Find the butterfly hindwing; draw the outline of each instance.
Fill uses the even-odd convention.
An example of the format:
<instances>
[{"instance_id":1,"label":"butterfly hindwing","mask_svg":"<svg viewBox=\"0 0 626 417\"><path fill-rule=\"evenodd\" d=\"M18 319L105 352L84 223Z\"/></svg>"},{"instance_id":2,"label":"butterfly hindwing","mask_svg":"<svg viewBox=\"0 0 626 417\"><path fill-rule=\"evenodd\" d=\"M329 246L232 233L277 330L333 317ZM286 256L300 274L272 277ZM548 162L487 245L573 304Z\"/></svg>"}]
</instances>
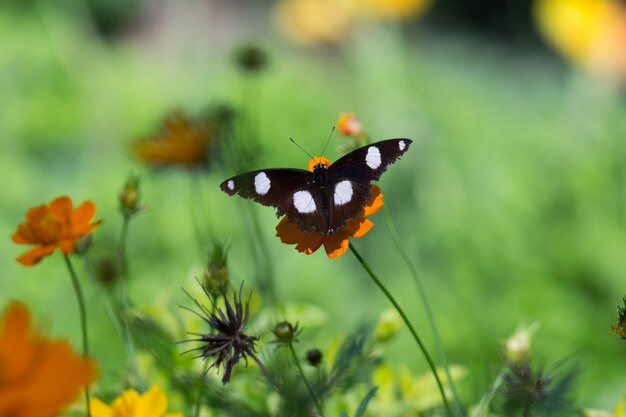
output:
<instances>
[{"instance_id":1,"label":"butterfly hindwing","mask_svg":"<svg viewBox=\"0 0 626 417\"><path fill-rule=\"evenodd\" d=\"M379 180L382 174L386 171L387 167L403 155L410 147L412 140L403 138L391 139L376 142L355 150L347 154L332 164L329 168L329 176L334 177L350 178L355 181L366 181Z\"/></svg>"}]
</instances>

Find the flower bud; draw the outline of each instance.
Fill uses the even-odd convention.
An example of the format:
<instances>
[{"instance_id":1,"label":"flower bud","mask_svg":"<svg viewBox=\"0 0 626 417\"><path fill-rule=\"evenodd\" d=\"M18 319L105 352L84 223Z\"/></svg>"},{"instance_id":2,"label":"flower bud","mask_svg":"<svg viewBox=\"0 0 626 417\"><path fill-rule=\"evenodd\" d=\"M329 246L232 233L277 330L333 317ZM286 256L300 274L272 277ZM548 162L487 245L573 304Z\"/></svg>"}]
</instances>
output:
<instances>
[{"instance_id":1,"label":"flower bud","mask_svg":"<svg viewBox=\"0 0 626 417\"><path fill-rule=\"evenodd\" d=\"M323 354L322 353L319 349L315 348L311 349L306 352L306 358L308 362L311 366L318 366L321 362L323 358Z\"/></svg>"},{"instance_id":2,"label":"flower bud","mask_svg":"<svg viewBox=\"0 0 626 417\"><path fill-rule=\"evenodd\" d=\"M256 45L244 45L237 51L236 58L237 63L241 70L248 73L258 73L262 71L266 68L268 62L268 58L266 53L263 49Z\"/></svg>"},{"instance_id":3,"label":"flower bud","mask_svg":"<svg viewBox=\"0 0 626 417\"><path fill-rule=\"evenodd\" d=\"M532 335L537 331L539 327L538 323L534 323L529 326L525 327L518 330L509 338L504 343L504 350L505 358L509 361L516 364L526 360L531 346Z\"/></svg>"},{"instance_id":4,"label":"flower bud","mask_svg":"<svg viewBox=\"0 0 626 417\"><path fill-rule=\"evenodd\" d=\"M85 255L88 251L91 246L93 240L93 236L91 232L79 238L74 249L74 252L79 255Z\"/></svg>"},{"instance_id":5,"label":"flower bud","mask_svg":"<svg viewBox=\"0 0 626 417\"><path fill-rule=\"evenodd\" d=\"M217 298L226 292L230 285L229 272L227 265L227 249L221 243L216 241L208 255L208 261L204 271L204 284L209 293L215 298Z\"/></svg>"},{"instance_id":6,"label":"flower bud","mask_svg":"<svg viewBox=\"0 0 626 417\"><path fill-rule=\"evenodd\" d=\"M292 342L295 336L296 332L292 324L286 321L284 321L277 324L276 325L273 331L275 336L279 342L283 342L288 343Z\"/></svg>"},{"instance_id":7,"label":"flower bud","mask_svg":"<svg viewBox=\"0 0 626 417\"><path fill-rule=\"evenodd\" d=\"M130 175L125 184L118 194L118 198L120 205L120 210L124 216L131 216L140 210L139 202L140 198L139 185L139 177L134 175Z\"/></svg>"}]
</instances>

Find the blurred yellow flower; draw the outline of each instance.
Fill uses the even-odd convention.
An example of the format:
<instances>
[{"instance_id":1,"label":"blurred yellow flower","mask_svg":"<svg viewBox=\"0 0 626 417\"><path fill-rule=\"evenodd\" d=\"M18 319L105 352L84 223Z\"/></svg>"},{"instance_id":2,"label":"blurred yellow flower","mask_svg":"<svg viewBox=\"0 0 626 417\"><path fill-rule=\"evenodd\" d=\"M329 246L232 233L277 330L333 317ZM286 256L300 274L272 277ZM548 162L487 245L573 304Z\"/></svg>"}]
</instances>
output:
<instances>
[{"instance_id":1,"label":"blurred yellow flower","mask_svg":"<svg viewBox=\"0 0 626 417\"><path fill-rule=\"evenodd\" d=\"M14 301L5 310L0 327L0 416L40 417L58 415L78 395L81 388L93 380L96 373L95 364L90 360L74 353L67 341L47 339L33 330L30 313L26 305Z\"/></svg>"},{"instance_id":2,"label":"blurred yellow flower","mask_svg":"<svg viewBox=\"0 0 626 417\"><path fill-rule=\"evenodd\" d=\"M576 64L598 73L626 76L626 8L615 0L537 0L535 7L535 16L540 30L546 39L563 55Z\"/></svg>"},{"instance_id":3,"label":"blurred yellow flower","mask_svg":"<svg viewBox=\"0 0 626 417\"><path fill-rule=\"evenodd\" d=\"M613 413L607 412L602 410L588 409L584 409L583 412L584 417L626 417L626 397L618 402L615 408Z\"/></svg>"},{"instance_id":4,"label":"blurred yellow flower","mask_svg":"<svg viewBox=\"0 0 626 417\"><path fill-rule=\"evenodd\" d=\"M337 42L343 38L351 25L354 13L352 0L279 0L276 5L275 12L275 19L278 26L286 36L295 41L304 44L328 43Z\"/></svg>"},{"instance_id":5,"label":"blurred yellow flower","mask_svg":"<svg viewBox=\"0 0 626 417\"><path fill-rule=\"evenodd\" d=\"M168 400L164 392L160 387L153 385L148 391L143 394L139 394L135 389L126 390L123 394L116 398L110 406L95 397L91 404L91 413L93 417L182 417L183 413L166 413Z\"/></svg>"},{"instance_id":6,"label":"blurred yellow flower","mask_svg":"<svg viewBox=\"0 0 626 417\"><path fill-rule=\"evenodd\" d=\"M408 20L422 15L430 6L432 2L431 0L359 0L357 1L362 2L367 12L377 17L393 20Z\"/></svg>"}]
</instances>

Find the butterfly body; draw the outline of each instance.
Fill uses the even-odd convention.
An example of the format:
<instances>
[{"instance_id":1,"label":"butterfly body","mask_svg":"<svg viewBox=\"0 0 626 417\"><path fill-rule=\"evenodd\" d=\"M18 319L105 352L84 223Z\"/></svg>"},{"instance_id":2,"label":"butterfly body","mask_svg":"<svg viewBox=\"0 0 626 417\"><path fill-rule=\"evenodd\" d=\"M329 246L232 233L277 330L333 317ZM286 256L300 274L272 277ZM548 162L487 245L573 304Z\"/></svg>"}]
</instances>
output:
<instances>
[{"instance_id":1,"label":"butterfly body","mask_svg":"<svg viewBox=\"0 0 626 417\"><path fill-rule=\"evenodd\" d=\"M390 139L371 144L348 153L332 164L317 163L312 171L284 168L258 170L238 175L222 182L220 188L231 196L237 194L244 198L252 199L264 205L275 207L279 216L287 215L302 232L316 233L324 235L333 234L346 225L347 221L358 217L363 211L366 203L371 197L371 181L378 180L389 164L395 162L409 147L412 141L408 139Z\"/></svg>"}]
</instances>

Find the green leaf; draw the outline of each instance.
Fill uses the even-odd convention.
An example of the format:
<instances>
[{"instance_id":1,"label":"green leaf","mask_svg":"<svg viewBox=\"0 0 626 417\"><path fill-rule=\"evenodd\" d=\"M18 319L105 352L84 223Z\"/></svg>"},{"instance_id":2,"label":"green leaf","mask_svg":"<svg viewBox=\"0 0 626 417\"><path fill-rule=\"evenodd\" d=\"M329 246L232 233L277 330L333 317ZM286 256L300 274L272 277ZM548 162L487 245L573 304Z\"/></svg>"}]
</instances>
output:
<instances>
[{"instance_id":1,"label":"green leaf","mask_svg":"<svg viewBox=\"0 0 626 417\"><path fill-rule=\"evenodd\" d=\"M369 402L373 397L378 389L377 385L368 392L361 402L354 416L355 417L361 417L365 412L367 408Z\"/></svg>"}]
</instances>

